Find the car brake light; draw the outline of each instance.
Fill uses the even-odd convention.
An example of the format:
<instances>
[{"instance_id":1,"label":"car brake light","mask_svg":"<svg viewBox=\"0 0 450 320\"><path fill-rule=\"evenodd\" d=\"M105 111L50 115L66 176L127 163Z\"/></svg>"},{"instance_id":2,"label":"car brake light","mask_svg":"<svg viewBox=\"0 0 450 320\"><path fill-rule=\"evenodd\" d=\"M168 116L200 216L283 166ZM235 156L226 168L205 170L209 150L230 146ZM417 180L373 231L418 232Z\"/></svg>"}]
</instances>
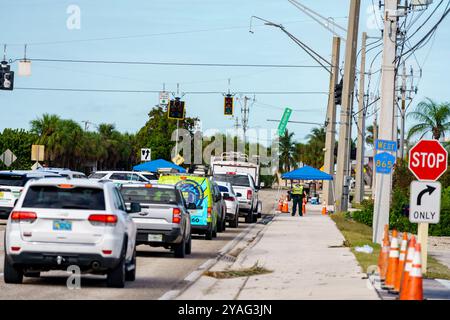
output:
<instances>
[{"instance_id":1,"label":"car brake light","mask_svg":"<svg viewBox=\"0 0 450 320\"><path fill-rule=\"evenodd\" d=\"M103 224L112 225L117 223L118 219L116 215L104 214L91 214L88 219L91 223L96 224Z\"/></svg>"},{"instance_id":2,"label":"car brake light","mask_svg":"<svg viewBox=\"0 0 450 320\"><path fill-rule=\"evenodd\" d=\"M22 248L20 247L18 247L14 246L12 248L11 246L11 251L18 251Z\"/></svg>"},{"instance_id":3,"label":"car brake light","mask_svg":"<svg viewBox=\"0 0 450 320\"><path fill-rule=\"evenodd\" d=\"M32 222L33 221L37 218L37 214L34 212L17 211L13 211L11 214L11 220L14 221L28 221Z\"/></svg>"},{"instance_id":4,"label":"car brake light","mask_svg":"<svg viewBox=\"0 0 450 320\"><path fill-rule=\"evenodd\" d=\"M181 180L185 180L188 178L185 176L181 176L180 178Z\"/></svg>"},{"instance_id":5,"label":"car brake light","mask_svg":"<svg viewBox=\"0 0 450 320\"><path fill-rule=\"evenodd\" d=\"M235 199L234 197L226 197L228 198L224 198L224 200L229 201L233 201L234 203Z\"/></svg>"},{"instance_id":6,"label":"car brake light","mask_svg":"<svg viewBox=\"0 0 450 320\"><path fill-rule=\"evenodd\" d=\"M251 199L252 197L252 190L247 190L247 199Z\"/></svg>"},{"instance_id":7,"label":"car brake light","mask_svg":"<svg viewBox=\"0 0 450 320\"><path fill-rule=\"evenodd\" d=\"M57 185L58 188L65 189L70 189L74 188L74 185L70 184L61 184Z\"/></svg>"},{"instance_id":8,"label":"car brake light","mask_svg":"<svg viewBox=\"0 0 450 320\"><path fill-rule=\"evenodd\" d=\"M173 208L173 214L172 223L174 223L179 224L181 221L181 210L178 208Z\"/></svg>"},{"instance_id":9,"label":"car brake light","mask_svg":"<svg viewBox=\"0 0 450 320\"><path fill-rule=\"evenodd\" d=\"M145 184L145 188L152 188L152 184Z\"/></svg>"},{"instance_id":10,"label":"car brake light","mask_svg":"<svg viewBox=\"0 0 450 320\"><path fill-rule=\"evenodd\" d=\"M236 175L236 172L228 172L225 174L230 175Z\"/></svg>"},{"instance_id":11,"label":"car brake light","mask_svg":"<svg viewBox=\"0 0 450 320\"><path fill-rule=\"evenodd\" d=\"M112 254L112 250L102 250L103 254L108 255Z\"/></svg>"},{"instance_id":12,"label":"car brake light","mask_svg":"<svg viewBox=\"0 0 450 320\"><path fill-rule=\"evenodd\" d=\"M207 214L208 218L211 218L212 211L212 207L208 207L207 210Z\"/></svg>"}]
</instances>

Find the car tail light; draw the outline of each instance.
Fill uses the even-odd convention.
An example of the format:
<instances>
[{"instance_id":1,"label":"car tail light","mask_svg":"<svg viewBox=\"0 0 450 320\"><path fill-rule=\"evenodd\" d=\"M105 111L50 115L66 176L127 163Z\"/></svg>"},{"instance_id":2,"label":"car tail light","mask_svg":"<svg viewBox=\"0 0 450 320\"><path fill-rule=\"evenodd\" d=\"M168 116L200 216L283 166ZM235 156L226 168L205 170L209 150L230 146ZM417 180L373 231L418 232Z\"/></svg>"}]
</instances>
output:
<instances>
[{"instance_id":1,"label":"car tail light","mask_svg":"<svg viewBox=\"0 0 450 320\"><path fill-rule=\"evenodd\" d=\"M112 250L102 250L103 254L108 255L112 254Z\"/></svg>"},{"instance_id":2,"label":"car tail light","mask_svg":"<svg viewBox=\"0 0 450 320\"><path fill-rule=\"evenodd\" d=\"M236 175L236 172L228 172L225 174L230 175Z\"/></svg>"},{"instance_id":3,"label":"car tail light","mask_svg":"<svg viewBox=\"0 0 450 320\"><path fill-rule=\"evenodd\" d=\"M179 224L181 221L181 210L178 208L173 208L173 214L172 223L174 223Z\"/></svg>"},{"instance_id":4,"label":"car tail light","mask_svg":"<svg viewBox=\"0 0 450 320\"><path fill-rule=\"evenodd\" d=\"M145 184L145 188L152 188L152 184Z\"/></svg>"},{"instance_id":5,"label":"car tail light","mask_svg":"<svg viewBox=\"0 0 450 320\"><path fill-rule=\"evenodd\" d=\"M118 219L116 215L106 214L91 214L88 219L92 224L97 225L114 225L117 223Z\"/></svg>"},{"instance_id":6,"label":"car tail light","mask_svg":"<svg viewBox=\"0 0 450 320\"><path fill-rule=\"evenodd\" d=\"M14 246L12 248L11 246L11 251L18 251L22 248L20 247L18 247Z\"/></svg>"},{"instance_id":7,"label":"car tail light","mask_svg":"<svg viewBox=\"0 0 450 320\"><path fill-rule=\"evenodd\" d=\"M208 207L207 210L207 217L210 218L211 218L212 214L212 207Z\"/></svg>"},{"instance_id":8,"label":"car tail light","mask_svg":"<svg viewBox=\"0 0 450 320\"><path fill-rule=\"evenodd\" d=\"M37 219L37 214L34 212L17 211L13 211L11 214L11 220L14 221L18 222L21 221L27 221L32 222Z\"/></svg>"},{"instance_id":9,"label":"car tail light","mask_svg":"<svg viewBox=\"0 0 450 320\"><path fill-rule=\"evenodd\" d=\"M58 188L65 189L71 189L75 187L74 185L70 184L61 184L57 185Z\"/></svg>"},{"instance_id":10,"label":"car tail light","mask_svg":"<svg viewBox=\"0 0 450 320\"><path fill-rule=\"evenodd\" d=\"M247 199L251 199L252 197L252 190L247 190Z\"/></svg>"},{"instance_id":11,"label":"car tail light","mask_svg":"<svg viewBox=\"0 0 450 320\"><path fill-rule=\"evenodd\" d=\"M234 203L235 199L234 197L226 197L228 198L224 198L224 200L229 201L233 201Z\"/></svg>"}]
</instances>

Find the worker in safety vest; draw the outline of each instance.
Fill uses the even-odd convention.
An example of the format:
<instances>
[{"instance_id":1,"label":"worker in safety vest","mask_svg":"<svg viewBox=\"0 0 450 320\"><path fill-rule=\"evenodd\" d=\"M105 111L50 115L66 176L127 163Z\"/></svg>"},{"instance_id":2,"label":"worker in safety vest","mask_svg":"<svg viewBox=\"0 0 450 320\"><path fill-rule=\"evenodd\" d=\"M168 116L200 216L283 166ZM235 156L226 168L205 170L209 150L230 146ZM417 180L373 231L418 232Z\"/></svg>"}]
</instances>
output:
<instances>
[{"instance_id":1,"label":"worker in safety vest","mask_svg":"<svg viewBox=\"0 0 450 320\"><path fill-rule=\"evenodd\" d=\"M302 211L302 205L303 199L306 195L303 185L299 183L295 184L294 184L292 188L290 193L293 201L293 205L292 216L295 216L298 208L299 216L303 216Z\"/></svg>"}]
</instances>

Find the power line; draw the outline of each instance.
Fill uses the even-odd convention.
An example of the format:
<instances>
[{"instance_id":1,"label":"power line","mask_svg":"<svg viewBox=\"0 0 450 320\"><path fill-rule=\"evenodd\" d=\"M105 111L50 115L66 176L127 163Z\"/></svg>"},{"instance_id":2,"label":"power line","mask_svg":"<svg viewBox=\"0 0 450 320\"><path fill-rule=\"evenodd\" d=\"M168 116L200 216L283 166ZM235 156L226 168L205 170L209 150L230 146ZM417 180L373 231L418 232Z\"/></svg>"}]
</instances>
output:
<instances>
[{"instance_id":1,"label":"power line","mask_svg":"<svg viewBox=\"0 0 450 320\"><path fill-rule=\"evenodd\" d=\"M173 62L163 62L141 61L123 61L101 60L87 60L65 59L46 59L38 58L32 59L28 58L27 60L42 62L70 63L78 63L101 64L113 64L136 65L153 65L176 66L187 66L210 67L243 67L266 68L321 68L321 66L313 65L306 65L284 64L242 64L220 63L195 63ZM17 59L12 62L18 61Z\"/></svg>"}]
</instances>

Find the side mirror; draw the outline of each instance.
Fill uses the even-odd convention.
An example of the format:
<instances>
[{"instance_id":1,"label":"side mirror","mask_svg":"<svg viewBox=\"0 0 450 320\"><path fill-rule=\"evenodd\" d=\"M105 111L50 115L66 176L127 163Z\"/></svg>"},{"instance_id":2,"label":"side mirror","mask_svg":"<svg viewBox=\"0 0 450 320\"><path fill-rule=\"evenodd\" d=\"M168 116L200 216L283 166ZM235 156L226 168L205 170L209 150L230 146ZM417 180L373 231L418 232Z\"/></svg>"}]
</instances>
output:
<instances>
[{"instance_id":1,"label":"side mirror","mask_svg":"<svg viewBox=\"0 0 450 320\"><path fill-rule=\"evenodd\" d=\"M197 208L195 204L196 203L188 203L187 205L187 209L190 210L195 210Z\"/></svg>"},{"instance_id":2,"label":"side mirror","mask_svg":"<svg viewBox=\"0 0 450 320\"><path fill-rule=\"evenodd\" d=\"M238 197L242 197L242 194L240 193L236 193L237 198Z\"/></svg>"},{"instance_id":3,"label":"side mirror","mask_svg":"<svg viewBox=\"0 0 450 320\"><path fill-rule=\"evenodd\" d=\"M141 212L142 210L140 203L136 203L134 202L130 204L130 210L129 208L128 213L134 213Z\"/></svg>"}]
</instances>

